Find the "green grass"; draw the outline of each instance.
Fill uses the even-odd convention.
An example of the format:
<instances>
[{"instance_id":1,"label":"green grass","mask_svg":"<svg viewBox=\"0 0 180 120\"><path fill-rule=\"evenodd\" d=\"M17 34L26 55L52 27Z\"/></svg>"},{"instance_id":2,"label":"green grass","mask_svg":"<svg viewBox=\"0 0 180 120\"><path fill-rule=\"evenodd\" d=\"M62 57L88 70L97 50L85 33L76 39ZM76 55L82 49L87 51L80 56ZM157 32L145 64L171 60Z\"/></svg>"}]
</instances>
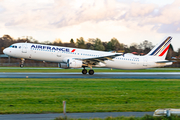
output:
<instances>
[{"instance_id":1,"label":"green grass","mask_svg":"<svg viewBox=\"0 0 180 120\"><path fill-rule=\"evenodd\" d=\"M83 70L81 69L67 69L49 68L49 69L47 68L43 69L45 68L40 69L36 68L33 69L33 67L29 68L30 67L25 68L27 67L22 68L16 67L13 68L13 67L8 68L10 67L0 67L0 72L80 72ZM126 70L114 69L110 70L112 69L106 69L100 68L102 69L94 69L95 72L180 72L180 69L171 69L165 68L163 69L159 68L161 69L154 68L156 69L149 69L133 70ZM89 70L89 69L90 68L86 69Z\"/></svg>"},{"instance_id":2,"label":"green grass","mask_svg":"<svg viewBox=\"0 0 180 120\"><path fill-rule=\"evenodd\" d=\"M67 104L66 112L102 112L125 111L153 111L159 108L180 108L180 81L177 79L142 79L29 79L31 78L23 79L8 79L0 78L0 114L17 113L37 113L58 112L62 112L62 101L66 100Z\"/></svg>"}]
</instances>

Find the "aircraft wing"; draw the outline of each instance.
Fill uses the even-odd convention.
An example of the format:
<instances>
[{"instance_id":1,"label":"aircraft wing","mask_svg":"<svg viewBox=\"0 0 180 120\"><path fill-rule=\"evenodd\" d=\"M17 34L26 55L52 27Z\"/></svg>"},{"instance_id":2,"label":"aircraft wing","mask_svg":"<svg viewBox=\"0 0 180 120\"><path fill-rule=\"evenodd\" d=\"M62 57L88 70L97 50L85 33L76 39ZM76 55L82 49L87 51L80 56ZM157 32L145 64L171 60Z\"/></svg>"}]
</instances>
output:
<instances>
[{"instance_id":1,"label":"aircraft wing","mask_svg":"<svg viewBox=\"0 0 180 120\"><path fill-rule=\"evenodd\" d=\"M112 60L113 62L113 58L117 57L118 56L122 56L123 54L124 53L120 54L117 54L104 56L98 57L82 58L78 58L75 60L80 60L84 62L86 64L96 65L100 62L105 63L106 60Z\"/></svg>"}]
</instances>

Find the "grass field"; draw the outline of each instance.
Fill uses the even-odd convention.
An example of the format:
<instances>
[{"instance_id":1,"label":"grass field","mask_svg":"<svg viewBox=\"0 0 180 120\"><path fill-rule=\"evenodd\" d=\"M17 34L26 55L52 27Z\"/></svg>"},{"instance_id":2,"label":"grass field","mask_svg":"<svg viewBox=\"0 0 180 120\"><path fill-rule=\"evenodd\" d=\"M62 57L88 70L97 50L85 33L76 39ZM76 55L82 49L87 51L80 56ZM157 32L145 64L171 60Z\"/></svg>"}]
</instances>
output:
<instances>
[{"instance_id":1,"label":"grass field","mask_svg":"<svg viewBox=\"0 0 180 120\"><path fill-rule=\"evenodd\" d=\"M24 79L12 79L4 78L0 80L0 114L17 113L37 113L58 112L62 112L62 101L66 100L67 104L67 112L102 112L125 111L153 111L159 108L180 108L180 80L174 79L136 79L32 79L28 78Z\"/></svg>"},{"instance_id":2,"label":"grass field","mask_svg":"<svg viewBox=\"0 0 180 120\"><path fill-rule=\"evenodd\" d=\"M0 72L80 72L83 70L81 69L67 69L51 68L40 68L34 67L36 68L30 67L26 67L22 68L18 67L0 67ZM102 68L98 69L99 68L95 68L94 71L97 72L180 72L180 69L174 68L157 68L149 69L133 70L126 70L114 69L110 70L112 69L103 68L105 69ZM86 69L89 70L89 68Z\"/></svg>"}]
</instances>

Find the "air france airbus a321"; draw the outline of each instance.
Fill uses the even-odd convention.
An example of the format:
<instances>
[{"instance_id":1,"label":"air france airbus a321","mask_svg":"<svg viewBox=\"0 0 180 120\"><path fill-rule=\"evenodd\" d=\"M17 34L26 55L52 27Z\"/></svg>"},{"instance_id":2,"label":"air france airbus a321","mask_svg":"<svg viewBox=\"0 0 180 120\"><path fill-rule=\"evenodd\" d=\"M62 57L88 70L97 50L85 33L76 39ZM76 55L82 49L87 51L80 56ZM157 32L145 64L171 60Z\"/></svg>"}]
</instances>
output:
<instances>
[{"instance_id":1,"label":"air france airbus a321","mask_svg":"<svg viewBox=\"0 0 180 120\"><path fill-rule=\"evenodd\" d=\"M87 69L86 71L85 67L90 67L89 74L89 75L93 75L94 74L94 70L92 70L92 67L102 67L120 69L142 69L156 67L160 67L170 65L172 64L172 62L165 59L167 53L171 42L172 36L171 38L170 36L165 39L164 39L151 50L147 55L143 56L134 55L129 53L125 54L121 53L115 53L90 50L75 48L56 46L47 45L30 43L17 43L13 44L9 47L4 49L3 51L6 55L17 58L21 58L22 62L23 63L24 63L24 59L28 59L44 61L53 62L59 63L59 67L62 68L79 68L83 67L82 74L87 74ZM20 67L23 67L23 64L20 65Z\"/></svg>"}]
</instances>

